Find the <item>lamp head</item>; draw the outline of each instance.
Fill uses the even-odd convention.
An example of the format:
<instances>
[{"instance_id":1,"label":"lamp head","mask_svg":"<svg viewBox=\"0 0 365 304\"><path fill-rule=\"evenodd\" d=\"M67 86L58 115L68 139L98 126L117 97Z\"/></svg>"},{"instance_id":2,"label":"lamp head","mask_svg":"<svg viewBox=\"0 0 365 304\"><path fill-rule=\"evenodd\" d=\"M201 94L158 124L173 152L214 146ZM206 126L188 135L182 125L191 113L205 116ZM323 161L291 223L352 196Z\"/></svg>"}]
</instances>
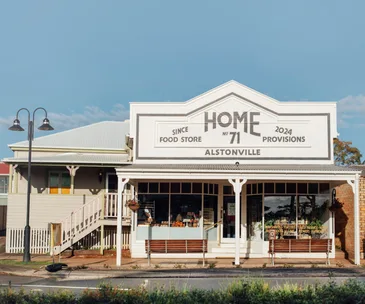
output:
<instances>
[{"instance_id":1,"label":"lamp head","mask_svg":"<svg viewBox=\"0 0 365 304\"><path fill-rule=\"evenodd\" d=\"M13 124L10 128L9 126L9 130L14 131L24 131L24 129L20 126L20 122L18 118L16 118L13 122Z\"/></svg>"},{"instance_id":2,"label":"lamp head","mask_svg":"<svg viewBox=\"0 0 365 304\"><path fill-rule=\"evenodd\" d=\"M48 131L54 130L54 128L50 125L49 120L47 117L45 118L44 119L42 125L38 128L39 130Z\"/></svg>"}]
</instances>

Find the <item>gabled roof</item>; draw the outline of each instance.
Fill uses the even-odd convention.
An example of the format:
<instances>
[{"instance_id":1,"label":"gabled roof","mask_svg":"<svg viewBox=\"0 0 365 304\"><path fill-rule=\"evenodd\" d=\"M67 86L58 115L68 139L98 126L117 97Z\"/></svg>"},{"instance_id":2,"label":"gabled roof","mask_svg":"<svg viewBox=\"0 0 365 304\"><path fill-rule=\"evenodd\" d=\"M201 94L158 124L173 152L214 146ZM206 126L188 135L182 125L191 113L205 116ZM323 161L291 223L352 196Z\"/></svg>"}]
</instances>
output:
<instances>
[{"instance_id":1,"label":"gabled roof","mask_svg":"<svg viewBox=\"0 0 365 304\"><path fill-rule=\"evenodd\" d=\"M125 135L129 134L129 120L121 122L119 121L104 121L81 127L49 135L36 138L33 140L32 145L35 148L46 148L87 149L110 150L125 150ZM11 149L16 150L16 148L28 148L28 140L8 145Z\"/></svg>"}]
</instances>

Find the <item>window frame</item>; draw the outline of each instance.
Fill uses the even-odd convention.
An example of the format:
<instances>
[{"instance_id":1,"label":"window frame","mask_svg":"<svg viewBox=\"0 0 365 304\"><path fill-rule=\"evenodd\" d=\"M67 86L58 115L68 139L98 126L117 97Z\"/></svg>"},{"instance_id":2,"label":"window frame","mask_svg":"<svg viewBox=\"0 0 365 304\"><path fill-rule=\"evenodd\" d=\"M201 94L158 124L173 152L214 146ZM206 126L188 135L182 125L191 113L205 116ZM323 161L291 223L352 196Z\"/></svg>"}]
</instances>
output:
<instances>
[{"instance_id":1,"label":"window frame","mask_svg":"<svg viewBox=\"0 0 365 304\"><path fill-rule=\"evenodd\" d=\"M48 172L48 194L51 195L69 195L71 194L71 190L72 182L71 177L68 171L60 170L52 170ZM58 189L57 193L51 193L51 188L57 188L55 187L51 187L51 175L53 174L57 174L58 176L58 185L57 189ZM62 176L63 174L67 174L69 176L70 180L70 184L69 188L66 187L62 187ZM63 188L65 189L69 189L68 193L63 193L62 191Z\"/></svg>"}]
</instances>

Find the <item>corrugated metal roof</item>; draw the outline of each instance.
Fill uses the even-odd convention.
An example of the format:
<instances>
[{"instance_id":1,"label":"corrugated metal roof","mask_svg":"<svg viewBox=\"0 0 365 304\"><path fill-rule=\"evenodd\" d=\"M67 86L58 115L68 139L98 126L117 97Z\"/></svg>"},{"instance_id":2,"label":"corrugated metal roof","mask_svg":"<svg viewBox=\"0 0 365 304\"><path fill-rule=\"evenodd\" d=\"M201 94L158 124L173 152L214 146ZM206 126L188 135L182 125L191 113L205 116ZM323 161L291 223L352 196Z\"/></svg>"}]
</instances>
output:
<instances>
[{"instance_id":1,"label":"corrugated metal roof","mask_svg":"<svg viewBox=\"0 0 365 304\"><path fill-rule=\"evenodd\" d=\"M86 149L120 150L125 150L125 135L129 134L129 120L121 122L119 121L105 121L77 128L49 135L36 138L33 140L32 145L35 148L63 148ZM28 141L22 141L22 142L11 144L8 146L12 148L21 147L28 147Z\"/></svg>"},{"instance_id":2,"label":"corrugated metal roof","mask_svg":"<svg viewBox=\"0 0 365 304\"><path fill-rule=\"evenodd\" d=\"M134 170L173 170L180 171L178 170L199 171L241 171L245 172L254 171L264 171L266 172L271 171L275 172L292 171L313 171L320 172L318 171L329 172L355 172L360 170L355 168L332 165L287 165L259 165L261 164L253 165L245 165L241 164L237 165L231 164L165 164L131 164L123 166L123 169L136 171Z\"/></svg>"},{"instance_id":3,"label":"corrugated metal roof","mask_svg":"<svg viewBox=\"0 0 365 304\"><path fill-rule=\"evenodd\" d=\"M361 176L365 176L365 165L353 165L349 167L359 170L363 171L361 173Z\"/></svg>"},{"instance_id":4,"label":"corrugated metal roof","mask_svg":"<svg viewBox=\"0 0 365 304\"><path fill-rule=\"evenodd\" d=\"M39 157L32 157L32 164L82 164L105 165L119 165L124 164L128 162L128 154L106 154L78 153L65 153L49 156ZM29 158L7 158L2 161L10 163L27 163Z\"/></svg>"}]
</instances>

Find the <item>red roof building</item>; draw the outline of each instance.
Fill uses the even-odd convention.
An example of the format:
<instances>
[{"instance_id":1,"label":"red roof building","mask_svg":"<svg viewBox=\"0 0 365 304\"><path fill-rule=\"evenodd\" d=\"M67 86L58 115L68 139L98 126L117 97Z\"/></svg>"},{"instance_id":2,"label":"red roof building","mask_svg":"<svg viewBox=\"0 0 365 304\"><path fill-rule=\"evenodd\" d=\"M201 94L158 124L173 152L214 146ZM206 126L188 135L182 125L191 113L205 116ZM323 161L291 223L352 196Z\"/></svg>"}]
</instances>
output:
<instances>
[{"instance_id":1,"label":"red roof building","mask_svg":"<svg viewBox=\"0 0 365 304\"><path fill-rule=\"evenodd\" d=\"M0 163L0 175L4 175L9 174L9 167L8 165L4 163Z\"/></svg>"}]
</instances>

